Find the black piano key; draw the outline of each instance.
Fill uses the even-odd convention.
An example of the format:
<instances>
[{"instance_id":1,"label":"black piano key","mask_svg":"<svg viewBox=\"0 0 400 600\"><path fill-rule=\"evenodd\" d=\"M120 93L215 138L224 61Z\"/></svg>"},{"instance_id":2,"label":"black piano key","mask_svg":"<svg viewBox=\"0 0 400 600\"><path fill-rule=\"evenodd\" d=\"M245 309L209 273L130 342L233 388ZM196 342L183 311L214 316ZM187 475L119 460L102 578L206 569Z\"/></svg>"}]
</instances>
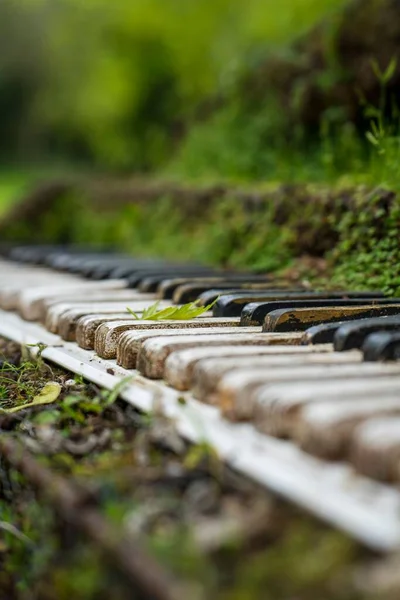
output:
<instances>
[{"instance_id":1,"label":"black piano key","mask_svg":"<svg viewBox=\"0 0 400 600\"><path fill-rule=\"evenodd\" d=\"M156 260L142 260L141 264L137 263L131 259L131 263L127 262L126 264L115 266L108 272L107 277L111 279L123 279L128 278L134 275L139 271L143 271L146 268L150 270L156 268L159 270L161 270L169 264L164 261ZM105 278L104 274L101 278Z\"/></svg>"},{"instance_id":2,"label":"black piano key","mask_svg":"<svg viewBox=\"0 0 400 600\"><path fill-rule=\"evenodd\" d=\"M259 293L268 293L275 298L278 293L281 295L286 294L303 293L304 289L301 288L297 289L288 288L279 284L275 284L270 287L268 286L265 290L265 286L257 289L245 290L238 288L228 290L216 288L208 290L200 295L198 298L198 302L200 306L205 306L210 304L215 301L219 297L223 298L223 297L235 294L239 294L248 298L248 303L251 303L251 297Z\"/></svg>"},{"instance_id":3,"label":"black piano key","mask_svg":"<svg viewBox=\"0 0 400 600\"><path fill-rule=\"evenodd\" d=\"M145 270L150 271L156 268L156 269L160 270L168 266L165 262L136 259L130 257L129 259L113 263L100 264L90 270L92 271L88 275L90 279L96 280L113 279L128 279L128 277L140 271L141 272Z\"/></svg>"},{"instance_id":4,"label":"black piano key","mask_svg":"<svg viewBox=\"0 0 400 600\"><path fill-rule=\"evenodd\" d=\"M204 305L210 304L219 296L235 293L249 293L276 290L276 284L270 283L265 283L246 281L237 281L233 280L229 282L223 282L211 284L188 284L177 287L173 295L173 301L177 304L181 304L198 300L199 304ZM203 300L210 295L211 299L209 302ZM286 288L280 288L282 291ZM214 288L218 285L218 289Z\"/></svg>"},{"instance_id":5,"label":"black piano key","mask_svg":"<svg viewBox=\"0 0 400 600\"><path fill-rule=\"evenodd\" d=\"M367 337L362 347L364 361L370 362L383 361L396 361L400 359L400 333L377 332L372 334Z\"/></svg>"},{"instance_id":6,"label":"black piano key","mask_svg":"<svg viewBox=\"0 0 400 600\"><path fill-rule=\"evenodd\" d=\"M179 266L167 266L154 268L142 269L137 271L128 277L128 287L133 288L137 288L144 279L151 277L159 277L161 282L164 279L179 277L185 277L196 276L196 274L204 275L204 267L190 267L181 265Z\"/></svg>"},{"instance_id":7,"label":"black piano key","mask_svg":"<svg viewBox=\"0 0 400 600\"><path fill-rule=\"evenodd\" d=\"M341 321L351 321L356 319L395 315L400 313L400 304L394 304L384 305L370 302L367 306L346 306L324 307L294 309L285 309L273 311L266 316L263 327L263 332L281 332L304 331L312 326L324 323L331 323Z\"/></svg>"},{"instance_id":8,"label":"black piano key","mask_svg":"<svg viewBox=\"0 0 400 600\"><path fill-rule=\"evenodd\" d=\"M138 285L138 289L142 292L147 292L145 293L153 292L153 293L157 291L160 285L166 278L165 272L163 272L144 278ZM198 270L198 276L211 277L215 275L215 271L206 269L203 271ZM180 273L189 277L194 273L191 269L188 269L187 272L183 271Z\"/></svg>"},{"instance_id":9,"label":"black piano key","mask_svg":"<svg viewBox=\"0 0 400 600\"><path fill-rule=\"evenodd\" d=\"M213 289L217 286L221 289L228 291L234 289L259 289L259 286L273 287L269 278L262 276L252 276L251 274L215 276L207 277L197 276L184 278L166 279L159 285L157 292L162 299L172 299L176 291L178 295L176 301L178 303L185 303L192 302L205 292Z\"/></svg>"},{"instance_id":10,"label":"black piano key","mask_svg":"<svg viewBox=\"0 0 400 600\"><path fill-rule=\"evenodd\" d=\"M313 326L305 330L301 340L301 344L304 345L312 344L313 345L318 344L333 343L334 336L342 324L346 323L343 321L338 321L340 322L326 323L322 324Z\"/></svg>"},{"instance_id":11,"label":"black piano key","mask_svg":"<svg viewBox=\"0 0 400 600\"><path fill-rule=\"evenodd\" d=\"M386 298L376 297L358 297L354 294L329 293L317 292L311 299L276 302L257 302L247 304L242 308L240 326L253 326L262 325L267 314L273 310L281 308L295 308L318 307L325 307L341 305L342 306L353 306L362 305L371 302L384 304L393 303L393 301ZM276 304L275 308L271 308L271 304Z\"/></svg>"},{"instance_id":12,"label":"black piano key","mask_svg":"<svg viewBox=\"0 0 400 600\"><path fill-rule=\"evenodd\" d=\"M362 347L367 337L373 333L380 331L391 332L400 332L400 315L397 317L381 317L356 321L346 324L339 328L334 337L334 347L335 351L344 351Z\"/></svg>"}]
</instances>

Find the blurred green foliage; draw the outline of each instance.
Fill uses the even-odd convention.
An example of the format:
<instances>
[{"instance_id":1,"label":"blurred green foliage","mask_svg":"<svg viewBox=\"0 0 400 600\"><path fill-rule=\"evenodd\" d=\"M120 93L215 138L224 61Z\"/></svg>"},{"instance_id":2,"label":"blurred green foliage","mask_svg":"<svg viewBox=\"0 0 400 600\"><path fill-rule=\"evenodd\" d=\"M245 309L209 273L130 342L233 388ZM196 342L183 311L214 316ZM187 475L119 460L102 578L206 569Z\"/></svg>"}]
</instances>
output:
<instances>
[{"instance_id":1,"label":"blurred green foliage","mask_svg":"<svg viewBox=\"0 0 400 600\"><path fill-rule=\"evenodd\" d=\"M229 89L240 71L245 68L250 55L291 41L325 15L343 4L344 0L283 0L278 4L273 0L119 0L112 2L105 0L1 0L0 5L0 155L3 161L34 159L43 162L59 159L117 169L147 169L164 164L176 148L187 125L205 100Z\"/></svg>"}]
</instances>

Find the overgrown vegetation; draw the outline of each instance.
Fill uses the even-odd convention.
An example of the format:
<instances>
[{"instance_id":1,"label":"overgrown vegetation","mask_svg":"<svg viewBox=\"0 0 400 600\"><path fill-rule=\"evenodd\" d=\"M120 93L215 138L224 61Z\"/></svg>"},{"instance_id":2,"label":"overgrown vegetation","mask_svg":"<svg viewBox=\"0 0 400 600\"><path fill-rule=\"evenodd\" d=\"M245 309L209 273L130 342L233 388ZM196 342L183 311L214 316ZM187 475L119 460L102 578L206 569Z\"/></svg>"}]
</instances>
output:
<instances>
[{"instance_id":1,"label":"overgrown vegetation","mask_svg":"<svg viewBox=\"0 0 400 600\"><path fill-rule=\"evenodd\" d=\"M177 435L173 423L157 411L147 416L93 386L54 367L52 375L62 381L63 392L54 406L29 408L14 414L0 415L0 426L3 439L17 439L39 465L53 472L52 486L57 486L60 476L73 483L86 500L82 506L71 506L67 521L60 517L54 497L49 501L48 489L41 487L37 475L35 487L2 457L0 465L0 589L3 594L23 600L76 598L86 600L108 598L111 590L114 599L124 600L132 597L133 592L119 572L112 558L76 528L76 511L95 511L110 524L115 540L131 540L145 548L182 581L182 598L214 598L218 600L286 600L295 594L301 600L323 597L329 600L365 600L354 584L354 575L372 556L340 533L335 532L275 500L264 490L236 475L221 464L215 451L205 443L189 446ZM46 378L50 366L40 359L38 368L33 360L29 364L23 359L14 366L25 374L29 369L34 381L40 373ZM16 354L15 345L3 344L3 351Z\"/></svg>"}]
</instances>

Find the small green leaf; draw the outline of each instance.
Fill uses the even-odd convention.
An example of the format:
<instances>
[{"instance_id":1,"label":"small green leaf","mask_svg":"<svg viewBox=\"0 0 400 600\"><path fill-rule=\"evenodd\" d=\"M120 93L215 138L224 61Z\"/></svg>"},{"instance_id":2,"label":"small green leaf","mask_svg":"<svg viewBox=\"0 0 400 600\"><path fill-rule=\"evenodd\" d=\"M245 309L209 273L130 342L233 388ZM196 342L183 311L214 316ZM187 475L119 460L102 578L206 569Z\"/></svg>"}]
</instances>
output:
<instances>
[{"instance_id":1,"label":"small green leaf","mask_svg":"<svg viewBox=\"0 0 400 600\"><path fill-rule=\"evenodd\" d=\"M4 410L9 414L12 414L31 407L42 405L50 404L56 401L59 396L61 392L61 385L55 382L51 382L46 384L38 395L34 397L33 401L27 404Z\"/></svg>"},{"instance_id":2,"label":"small green leaf","mask_svg":"<svg viewBox=\"0 0 400 600\"><path fill-rule=\"evenodd\" d=\"M366 134L366 138L367 138L369 142L375 146L379 146L379 142L373 134L372 132L368 131Z\"/></svg>"},{"instance_id":3,"label":"small green leaf","mask_svg":"<svg viewBox=\"0 0 400 600\"><path fill-rule=\"evenodd\" d=\"M61 412L58 410L47 410L39 413L34 420L35 424L40 425L52 425L56 423L60 420L61 416Z\"/></svg>"},{"instance_id":4,"label":"small green leaf","mask_svg":"<svg viewBox=\"0 0 400 600\"><path fill-rule=\"evenodd\" d=\"M392 58L384 73L383 74L382 79L384 83L388 83L393 76L395 72L397 65L397 59L396 57L392 57Z\"/></svg>"},{"instance_id":5,"label":"small green leaf","mask_svg":"<svg viewBox=\"0 0 400 600\"><path fill-rule=\"evenodd\" d=\"M107 407L113 404L117 399L124 387L130 383L134 378L134 376L127 376L118 382L114 388L110 391L105 399L105 403Z\"/></svg>"},{"instance_id":6,"label":"small green leaf","mask_svg":"<svg viewBox=\"0 0 400 600\"><path fill-rule=\"evenodd\" d=\"M144 320L152 320L156 321L161 320L190 320L200 316L211 309L219 299L219 297L207 306L204 307L198 306L198 301L193 302L177 307L168 307L164 309L158 310L159 302L144 310L142 315L139 317L128 308L126 309L137 318Z\"/></svg>"},{"instance_id":7,"label":"small green leaf","mask_svg":"<svg viewBox=\"0 0 400 600\"><path fill-rule=\"evenodd\" d=\"M378 80L378 81L382 81L384 75L381 70L378 62L375 57L374 59L371 59L370 63L373 71Z\"/></svg>"}]
</instances>

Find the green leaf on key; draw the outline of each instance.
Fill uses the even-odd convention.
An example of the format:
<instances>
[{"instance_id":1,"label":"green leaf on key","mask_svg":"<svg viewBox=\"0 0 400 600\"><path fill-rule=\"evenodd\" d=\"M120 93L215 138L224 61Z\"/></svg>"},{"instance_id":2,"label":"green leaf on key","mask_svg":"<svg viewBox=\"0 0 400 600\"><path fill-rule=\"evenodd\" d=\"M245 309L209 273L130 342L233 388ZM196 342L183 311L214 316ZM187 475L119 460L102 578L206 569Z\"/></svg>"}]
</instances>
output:
<instances>
[{"instance_id":1,"label":"green leaf on key","mask_svg":"<svg viewBox=\"0 0 400 600\"><path fill-rule=\"evenodd\" d=\"M5 413L11 414L36 406L50 404L56 401L59 396L61 392L61 387L59 383L53 382L48 382L42 389L39 394L35 396L32 402L9 409L5 409Z\"/></svg>"},{"instance_id":2,"label":"green leaf on key","mask_svg":"<svg viewBox=\"0 0 400 600\"><path fill-rule=\"evenodd\" d=\"M168 307L164 309L158 310L160 302L159 301L150 307L144 310L142 314L139 315L133 311L128 306L127 310L135 319L142 320L152 320L156 321L163 320L190 320L200 316L211 309L219 299L219 297L207 306L203 307L198 305L198 300L176 307Z\"/></svg>"}]
</instances>

